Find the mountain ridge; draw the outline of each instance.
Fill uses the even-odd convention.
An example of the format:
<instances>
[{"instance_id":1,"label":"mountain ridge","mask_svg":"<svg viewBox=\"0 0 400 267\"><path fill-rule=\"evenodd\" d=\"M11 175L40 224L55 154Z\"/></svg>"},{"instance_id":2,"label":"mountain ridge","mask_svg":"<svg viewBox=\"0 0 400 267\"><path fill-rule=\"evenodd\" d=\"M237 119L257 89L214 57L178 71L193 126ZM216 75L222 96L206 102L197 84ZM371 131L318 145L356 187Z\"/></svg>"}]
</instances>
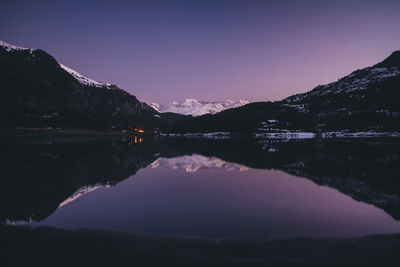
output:
<instances>
[{"instance_id":1,"label":"mountain ridge","mask_svg":"<svg viewBox=\"0 0 400 267\"><path fill-rule=\"evenodd\" d=\"M250 134L259 137L270 137L275 134L307 132L315 133L319 136L343 136L351 132L382 133L400 132L400 51L395 51L387 58L373 66L357 70L335 82L318 86L307 92L290 96L280 101L247 103L247 101L204 102L193 99L172 102L170 106L164 107L155 103L150 106L115 85L97 82L62 64L43 50L19 47L0 41L0 84L2 84L0 104L0 127L29 128L81 128L101 130L125 130L132 126L144 129L151 134L155 128L167 133L188 133L231 132Z\"/></svg>"},{"instance_id":2,"label":"mountain ridge","mask_svg":"<svg viewBox=\"0 0 400 267\"><path fill-rule=\"evenodd\" d=\"M227 109L239 107L251 103L246 100L239 100L235 101L231 100L221 101L200 101L196 99L190 98L183 101L173 101L163 105L156 103L152 103L150 106L154 108L157 111L161 113L170 112L185 115L200 116L206 114L214 114L222 111Z\"/></svg>"},{"instance_id":3,"label":"mountain ridge","mask_svg":"<svg viewBox=\"0 0 400 267\"><path fill-rule=\"evenodd\" d=\"M381 67L388 68L395 67L400 68L400 50L395 50L397 51L392 52L392 54L384 60L381 62L373 66L374 67Z\"/></svg>"},{"instance_id":4,"label":"mountain ridge","mask_svg":"<svg viewBox=\"0 0 400 267\"><path fill-rule=\"evenodd\" d=\"M176 121L171 128L171 132L181 133L190 132L236 132L252 134L261 137L269 137L273 134L304 131L317 133L318 136L333 136L348 135L352 132L362 132L369 133L400 132L400 78L400 51L396 51L381 62L373 66L355 71L337 81L324 85L320 85L307 92L290 96L280 101L270 102L255 102L236 108L223 111L214 115L210 114Z\"/></svg>"},{"instance_id":5,"label":"mountain ridge","mask_svg":"<svg viewBox=\"0 0 400 267\"><path fill-rule=\"evenodd\" d=\"M145 103L140 101L134 96L114 85L100 83L84 76L78 72L61 64L53 57L41 49L32 49L15 46L1 41L0 46L0 83L2 87L1 92L3 96L0 102L0 121L2 127L69 128L82 128L102 130L119 129L127 129L129 125L142 128L149 132L161 123L157 112Z\"/></svg>"}]
</instances>

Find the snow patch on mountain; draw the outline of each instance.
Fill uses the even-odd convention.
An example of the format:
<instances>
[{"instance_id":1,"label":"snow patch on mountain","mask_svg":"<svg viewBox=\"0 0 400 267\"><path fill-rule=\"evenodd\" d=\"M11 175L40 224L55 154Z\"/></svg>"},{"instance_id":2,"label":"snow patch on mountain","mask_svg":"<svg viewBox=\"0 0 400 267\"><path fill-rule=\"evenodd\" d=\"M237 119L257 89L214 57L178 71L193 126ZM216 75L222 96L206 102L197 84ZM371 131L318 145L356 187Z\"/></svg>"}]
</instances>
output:
<instances>
[{"instance_id":1,"label":"snow patch on mountain","mask_svg":"<svg viewBox=\"0 0 400 267\"><path fill-rule=\"evenodd\" d=\"M0 47L4 48L5 50L9 52L16 51L27 50L32 51L33 49L26 48L18 46L12 45L3 41L0 41Z\"/></svg>"},{"instance_id":2,"label":"snow patch on mountain","mask_svg":"<svg viewBox=\"0 0 400 267\"><path fill-rule=\"evenodd\" d=\"M227 109L236 108L245 105L250 102L245 100L241 100L235 101L229 100L222 102L215 102L199 101L195 99L187 99L183 101L175 101L162 105L156 103L152 103L151 106L156 110L161 113L169 112L181 114L185 115L200 116L206 114L214 114L222 111Z\"/></svg>"},{"instance_id":3,"label":"snow patch on mountain","mask_svg":"<svg viewBox=\"0 0 400 267\"><path fill-rule=\"evenodd\" d=\"M82 84L85 85L97 87L106 87L112 85L110 84L104 84L89 78L70 68L60 63L59 63L61 68L62 68L70 74L77 80Z\"/></svg>"},{"instance_id":4,"label":"snow patch on mountain","mask_svg":"<svg viewBox=\"0 0 400 267\"><path fill-rule=\"evenodd\" d=\"M335 82L324 85L317 86L316 88L306 93L299 94L286 98L284 101L291 103L295 103L303 100L308 97L329 95L333 95L341 93L353 93L351 92L366 90L370 84L384 80L393 77L400 75L400 71L397 67L383 68L373 67L369 67L364 69L355 71L348 75Z\"/></svg>"},{"instance_id":5,"label":"snow patch on mountain","mask_svg":"<svg viewBox=\"0 0 400 267\"><path fill-rule=\"evenodd\" d=\"M170 158L166 158L160 157L151 164L151 168L166 167L170 168L174 170L185 170L185 172L195 172L201 169L223 169L229 171L237 170L244 171L249 169L246 166L238 164L225 161L216 157L208 157L197 154L187 155L178 157Z\"/></svg>"},{"instance_id":6,"label":"snow patch on mountain","mask_svg":"<svg viewBox=\"0 0 400 267\"><path fill-rule=\"evenodd\" d=\"M66 71L70 74L79 82L84 85L98 87L108 87L112 85L108 83L104 84L89 78L70 68L60 63L59 62L60 67ZM35 49L28 48L12 45L3 41L0 41L0 46L8 52L18 51L22 51L26 50L30 52L31 55Z\"/></svg>"}]
</instances>

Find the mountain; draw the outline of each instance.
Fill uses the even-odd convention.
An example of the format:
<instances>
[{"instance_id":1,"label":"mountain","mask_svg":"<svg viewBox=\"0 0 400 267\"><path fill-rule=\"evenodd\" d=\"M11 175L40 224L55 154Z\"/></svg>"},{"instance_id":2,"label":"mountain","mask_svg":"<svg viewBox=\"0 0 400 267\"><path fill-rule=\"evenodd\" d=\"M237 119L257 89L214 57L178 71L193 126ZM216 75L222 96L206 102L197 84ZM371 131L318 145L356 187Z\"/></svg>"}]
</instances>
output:
<instances>
[{"instance_id":1,"label":"mountain","mask_svg":"<svg viewBox=\"0 0 400 267\"><path fill-rule=\"evenodd\" d=\"M309 92L289 97L282 101L283 105L293 108L304 113L313 113L316 117L316 128L322 131L352 130L359 131L400 131L400 51L396 51L390 56L382 62L370 67L355 71L337 81L326 85L318 86Z\"/></svg>"},{"instance_id":2,"label":"mountain","mask_svg":"<svg viewBox=\"0 0 400 267\"><path fill-rule=\"evenodd\" d=\"M86 77L74 70L58 62L50 55L41 49L31 49L14 46L0 41L0 76L1 92L0 105L0 127L25 128L83 128L100 130L119 129L125 129L129 126L133 126L151 131L154 127L158 127L162 120L158 112L132 95L116 86L108 83L101 83Z\"/></svg>"},{"instance_id":3,"label":"mountain","mask_svg":"<svg viewBox=\"0 0 400 267\"><path fill-rule=\"evenodd\" d=\"M199 101L195 99L187 99L184 101L175 101L162 105L153 102L150 106L156 110L161 113L169 112L174 113L186 115L199 116L206 114L214 114L222 111L228 109L239 107L245 105L250 102L245 100L241 100L235 101L229 100L222 102L215 102Z\"/></svg>"},{"instance_id":4,"label":"mountain","mask_svg":"<svg viewBox=\"0 0 400 267\"><path fill-rule=\"evenodd\" d=\"M163 132L181 133L238 132L262 137L281 136L300 136L304 131L324 137L343 136L400 136L400 61L400 51L395 52L383 61L371 67L357 70L335 82L325 85L320 85L308 92L291 96L281 101L249 103L245 101L205 102L189 99L181 102L177 101L164 105L152 104L152 107L140 101L134 96L114 85L93 80L58 62L44 50L23 48L0 42L0 128L36 129L79 128L102 130L122 130L132 126L143 129L147 132L152 132L154 128L160 128Z\"/></svg>"},{"instance_id":5,"label":"mountain","mask_svg":"<svg viewBox=\"0 0 400 267\"><path fill-rule=\"evenodd\" d=\"M321 85L306 93L291 96L281 101L273 102L260 102L252 103L233 109L226 110L213 115L209 114L197 117L178 120L171 126L171 132L177 133L222 131L248 133L268 137L274 134L286 133L312 132L324 137L360 135L369 136L385 136L400 135L400 51L396 51L383 61L371 67L357 70L335 82L325 85Z\"/></svg>"}]
</instances>

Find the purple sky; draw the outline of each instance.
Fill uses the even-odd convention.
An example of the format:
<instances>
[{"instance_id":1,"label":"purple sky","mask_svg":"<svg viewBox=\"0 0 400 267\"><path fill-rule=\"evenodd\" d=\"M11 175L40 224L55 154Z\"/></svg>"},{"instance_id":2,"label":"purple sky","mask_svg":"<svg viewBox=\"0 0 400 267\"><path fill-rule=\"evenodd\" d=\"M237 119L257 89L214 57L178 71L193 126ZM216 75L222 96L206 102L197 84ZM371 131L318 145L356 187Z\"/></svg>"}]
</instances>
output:
<instances>
[{"instance_id":1,"label":"purple sky","mask_svg":"<svg viewBox=\"0 0 400 267\"><path fill-rule=\"evenodd\" d=\"M266 1L236 0L222 1L84 1L15 1L2 2L0 21L0 40L22 46L44 49L64 64L93 79L113 83L135 95L142 101L163 103L173 100L192 98L207 100L246 99L252 101L278 100L293 94L307 91L320 84L332 82L356 69L372 65L388 56L392 51L400 49L400 1L351 1Z\"/></svg>"}]
</instances>

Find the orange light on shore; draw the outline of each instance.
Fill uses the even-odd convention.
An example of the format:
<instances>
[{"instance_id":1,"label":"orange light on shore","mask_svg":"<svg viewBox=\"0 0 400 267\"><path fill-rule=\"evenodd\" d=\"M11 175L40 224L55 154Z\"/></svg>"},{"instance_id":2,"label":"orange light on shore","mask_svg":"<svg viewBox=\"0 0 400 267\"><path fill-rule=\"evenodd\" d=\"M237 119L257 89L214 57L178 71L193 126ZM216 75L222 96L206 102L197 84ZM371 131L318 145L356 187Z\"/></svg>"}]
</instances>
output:
<instances>
[{"instance_id":1,"label":"orange light on shore","mask_svg":"<svg viewBox=\"0 0 400 267\"><path fill-rule=\"evenodd\" d=\"M138 129L138 132L143 133L144 133L144 130Z\"/></svg>"}]
</instances>

